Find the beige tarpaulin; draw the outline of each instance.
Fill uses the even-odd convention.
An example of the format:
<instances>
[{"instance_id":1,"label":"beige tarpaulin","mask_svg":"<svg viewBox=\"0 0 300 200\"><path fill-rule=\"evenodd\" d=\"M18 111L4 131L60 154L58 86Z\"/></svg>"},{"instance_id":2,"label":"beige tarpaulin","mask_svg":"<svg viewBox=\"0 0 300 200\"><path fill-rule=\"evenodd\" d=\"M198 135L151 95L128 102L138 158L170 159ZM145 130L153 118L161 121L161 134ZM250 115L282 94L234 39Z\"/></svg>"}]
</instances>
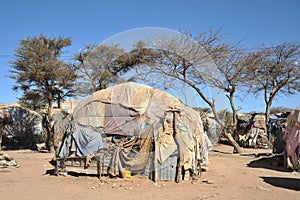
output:
<instances>
[{"instance_id":1,"label":"beige tarpaulin","mask_svg":"<svg viewBox=\"0 0 300 200\"><path fill-rule=\"evenodd\" d=\"M204 138L202 122L199 114L193 109L185 105L177 98L164 91L158 90L145 85L129 82L108 88L97 92L80 102L73 111L73 122L84 126L91 127L104 135L121 135L129 138L124 142L118 144L113 157L110 168L111 174L115 175L120 172L124 168L129 168L134 169L142 167L136 164L142 165L137 160L143 158L142 163L146 164L146 158L149 159L151 149L149 145L149 139L155 141L157 153L155 153L157 160L162 163L172 154L177 150L179 154L184 162L184 168L187 169L195 168L196 162L196 158L200 159L204 158L207 159L207 154L205 146L207 142ZM140 155L135 158L128 157L129 151L134 145L139 147L140 151L145 155ZM195 154L201 152L201 158ZM147 137L148 139L142 138Z\"/></svg>"}]
</instances>

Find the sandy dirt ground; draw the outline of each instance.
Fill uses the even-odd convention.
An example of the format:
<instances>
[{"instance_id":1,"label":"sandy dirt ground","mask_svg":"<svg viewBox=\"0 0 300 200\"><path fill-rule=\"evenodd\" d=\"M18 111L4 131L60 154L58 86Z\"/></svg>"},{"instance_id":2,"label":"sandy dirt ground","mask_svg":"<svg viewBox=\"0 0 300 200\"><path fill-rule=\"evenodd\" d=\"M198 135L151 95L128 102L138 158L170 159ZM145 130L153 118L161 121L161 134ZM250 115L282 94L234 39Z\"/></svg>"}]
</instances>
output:
<instances>
[{"instance_id":1,"label":"sandy dirt ground","mask_svg":"<svg viewBox=\"0 0 300 200\"><path fill-rule=\"evenodd\" d=\"M54 156L49 153L44 153L28 150L3 151L15 159L20 166L16 168L0 168L0 200L6 200L13 199L32 200L69 199L76 200L89 199L126 199L153 199L157 200L164 199L170 199L175 200L184 199L188 200L213 199L241 199L245 200L252 199L270 199L275 200L283 199L290 200L295 199L300 200L300 176L286 169L282 166L273 166L270 154L271 150L267 149L243 149L242 155L232 154L233 148L226 145L216 145L209 156L210 163L207 171L203 173L200 179L196 181L183 181L179 183L167 181L163 181L156 183L144 177L135 176L130 178L123 179L119 178L115 179L111 179L104 177L101 182L96 176L80 174L70 174L66 176L57 176L53 175L53 168L48 161Z\"/></svg>"}]
</instances>

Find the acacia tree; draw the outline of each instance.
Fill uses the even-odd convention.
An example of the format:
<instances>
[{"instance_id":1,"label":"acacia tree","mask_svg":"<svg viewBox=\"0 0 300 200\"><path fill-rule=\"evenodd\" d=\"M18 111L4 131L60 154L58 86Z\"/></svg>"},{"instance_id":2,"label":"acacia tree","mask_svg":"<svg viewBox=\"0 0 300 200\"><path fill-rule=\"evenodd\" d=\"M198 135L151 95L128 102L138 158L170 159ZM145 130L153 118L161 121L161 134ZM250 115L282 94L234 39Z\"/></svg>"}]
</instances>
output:
<instances>
[{"instance_id":1,"label":"acacia tree","mask_svg":"<svg viewBox=\"0 0 300 200\"><path fill-rule=\"evenodd\" d=\"M242 91L243 86L245 86L244 82L249 79L249 75L248 70L244 66L240 64L244 58L244 52L239 46L239 42L235 43L227 43L223 42L223 37L218 31L213 33L211 32L200 34L197 38L197 40L203 47L215 64L215 65L212 71L214 73L201 73L202 77L208 85L218 88L225 92L227 98L231 107L232 113L232 127L231 132L233 133L237 124L237 113L238 111L235 105L234 99L237 97L236 90ZM210 38L210 42L207 42L208 38Z\"/></svg>"},{"instance_id":2,"label":"acacia tree","mask_svg":"<svg viewBox=\"0 0 300 200\"><path fill-rule=\"evenodd\" d=\"M131 61L127 55L122 48L120 48L116 45L107 45L103 44L101 45L86 45L84 52L77 55L75 55L76 60L80 61L80 63L77 67L77 73L76 90L78 95L84 96L106 88L111 84L115 83L122 82L122 80L119 75L126 72L132 64L127 62Z\"/></svg>"},{"instance_id":3,"label":"acacia tree","mask_svg":"<svg viewBox=\"0 0 300 200\"><path fill-rule=\"evenodd\" d=\"M30 91L24 92L23 96L19 98L19 102L21 106L27 108L31 110L38 111L42 110L46 108L46 103L43 98L41 93L38 91L32 90Z\"/></svg>"},{"instance_id":4,"label":"acacia tree","mask_svg":"<svg viewBox=\"0 0 300 200\"><path fill-rule=\"evenodd\" d=\"M265 111L266 127L268 127L269 118L270 114L270 109L272 105L274 99L280 94L286 95L293 94L300 91L300 69L299 65L300 53L300 45L297 43L292 43L284 42L275 46L263 46L257 50L249 52L244 62L244 66L247 67L252 78L248 81L249 87L251 92L257 95L262 92L264 97L265 107Z\"/></svg>"},{"instance_id":5,"label":"acacia tree","mask_svg":"<svg viewBox=\"0 0 300 200\"><path fill-rule=\"evenodd\" d=\"M12 90L23 90L23 99L34 98L40 97L39 102L46 102L47 111L46 114L49 121L49 126L45 127L47 131L47 137L46 142L50 151L54 151L54 134L51 130L50 126L52 119L52 110L55 99L61 100L67 96L71 96L73 92L72 88L75 77L74 71L71 65L59 59L59 58L63 53L63 48L71 45L71 39L62 37L54 38L49 38L41 34L39 37L29 37L25 40L21 40L19 46L15 52L15 60L12 64L9 77L15 79L16 83Z\"/></svg>"},{"instance_id":6,"label":"acacia tree","mask_svg":"<svg viewBox=\"0 0 300 200\"><path fill-rule=\"evenodd\" d=\"M214 32L211 30L203 33L194 38L186 34L182 34L169 38L159 38L155 43L155 48L138 48L132 51L132 55L135 55L139 62L147 66L137 68L139 76L145 79L153 77L161 82L164 81L162 85L173 85L178 83L178 81L187 85L194 89L199 96L208 104L212 111L218 124L220 125L223 134L229 141L235 149L236 152L240 153L241 151L240 147L232 137L231 133L225 130L225 125L220 119L217 114L215 102L215 98L209 98L202 90L203 85L212 85L217 86L229 93L229 99L232 99L238 82L240 73L239 69L234 67L233 57L229 58L231 48L225 44L219 43L221 38L218 32ZM235 69L235 75L230 74ZM224 69L224 67L228 67L228 69ZM220 81L216 84L216 80ZM231 103L234 105L232 100ZM217 65L222 63L222 65Z\"/></svg>"}]
</instances>

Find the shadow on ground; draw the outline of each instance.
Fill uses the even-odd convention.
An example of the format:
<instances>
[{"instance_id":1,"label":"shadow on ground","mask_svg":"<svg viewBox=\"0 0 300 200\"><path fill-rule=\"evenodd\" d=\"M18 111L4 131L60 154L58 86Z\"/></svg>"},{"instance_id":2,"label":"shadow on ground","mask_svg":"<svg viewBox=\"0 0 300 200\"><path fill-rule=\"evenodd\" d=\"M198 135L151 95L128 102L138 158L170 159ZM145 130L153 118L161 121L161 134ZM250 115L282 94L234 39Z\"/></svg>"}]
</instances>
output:
<instances>
[{"instance_id":1,"label":"shadow on ground","mask_svg":"<svg viewBox=\"0 0 300 200\"><path fill-rule=\"evenodd\" d=\"M98 175L96 174L91 174L78 172L70 171L64 174L67 175L68 175L76 177L98 177ZM56 176L58 176L56 172L55 173L55 169L48 169L47 171L46 169L45 175ZM58 175L61 176L65 176L63 175Z\"/></svg>"},{"instance_id":2,"label":"shadow on ground","mask_svg":"<svg viewBox=\"0 0 300 200\"><path fill-rule=\"evenodd\" d=\"M213 152L227 155L231 155L234 154L229 152L223 151L219 151L221 150L214 149Z\"/></svg>"},{"instance_id":3,"label":"shadow on ground","mask_svg":"<svg viewBox=\"0 0 300 200\"><path fill-rule=\"evenodd\" d=\"M47 171L46 169L45 175L57 176L55 175L57 175L55 171L55 169L48 169Z\"/></svg>"},{"instance_id":4,"label":"shadow on ground","mask_svg":"<svg viewBox=\"0 0 300 200\"><path fill-rule=\"evenodd\" d=\"M300 191L300 179L294 178L275 177L259 177L261 178L267 183L272 185L276 187L279 187L292 190L299 191Z\"/></svg>"},{"instance_id":5,"label":"shadow on ground","mask_svg":"<svg viewBox=\"0 0 300 200\"><path fill-rule=\"evenodd\" d=\"M272 155L274 156L269 156L260 158L256 160L251 161L247 166L253 168L262 168L267 169L274 170L282 172L290 172L292 171L284 167L283 156L281 155Z\"/></svg>"}]
</instances>

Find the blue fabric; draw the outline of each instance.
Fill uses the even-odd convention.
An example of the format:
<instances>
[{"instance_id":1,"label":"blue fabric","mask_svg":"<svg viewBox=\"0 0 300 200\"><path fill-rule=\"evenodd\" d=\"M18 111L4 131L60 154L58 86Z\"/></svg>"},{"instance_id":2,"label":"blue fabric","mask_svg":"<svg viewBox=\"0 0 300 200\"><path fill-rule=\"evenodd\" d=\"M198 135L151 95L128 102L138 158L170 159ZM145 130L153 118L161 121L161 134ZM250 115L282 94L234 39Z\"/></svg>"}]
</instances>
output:
<instances>
[{"instance_id":1,"label":"blue fabric","mask_svg":"<svg viewBox=\"0 0 300 200\"><path fill-rule=\"evenodd\" d=\"M74 133L73 132L73 137L75 141L77 149L76 152L78 156L87 156L91 154L104 147L104 145L102 141L102 138L100 133L94 130L89 127L83 126L78 125Z\"/></svg>"},{"instance_id":2,"label":"blue fabric","mask_svg":"<svg viewBox=\"0 0 300 200\"><path fill-rule=\"evenodd\" d=\"M101 133L98 132L89 127L86 126L76 125L74 132L68 135L63 142L64 142L61 149L59 153L60 158L69 156L70 151L75 151L77 155L81 157L90 155L95 152L104 147L103 141L102 140Z\"/></svg>"}]
</instances>

